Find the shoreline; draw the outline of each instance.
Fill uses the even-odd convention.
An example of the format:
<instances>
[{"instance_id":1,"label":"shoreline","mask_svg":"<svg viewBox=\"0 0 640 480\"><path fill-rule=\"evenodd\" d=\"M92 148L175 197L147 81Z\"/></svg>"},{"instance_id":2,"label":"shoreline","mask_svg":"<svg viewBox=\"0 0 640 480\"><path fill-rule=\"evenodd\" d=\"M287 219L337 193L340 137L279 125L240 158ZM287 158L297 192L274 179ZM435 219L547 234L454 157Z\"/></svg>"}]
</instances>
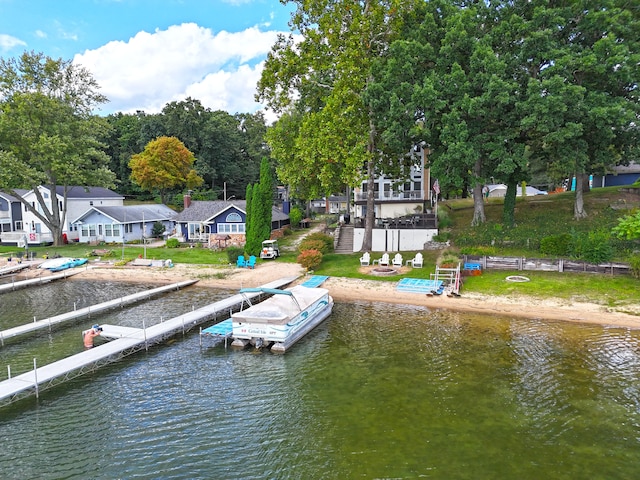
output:
<instances>
[{"instance_id":1,"label":"shoreline","mask_svg":"<svg viewBox=\"0 0 640 480\"><path fill-rule=\"evenodd\" d=\"M362 302L402 304L426 307L435 310L439 309L488 315L560 321L625 328L640 329L640 316L614 311L603 305L552 298L493 296L463 292L461 297L434 296L430 297L424 294L397 291L395 282L388 282L340 277L329 277L322 286L328 289L335 301L351 303ZM75 281L88 279L95 280L170 284L189 279L198 280L197 285L212 288L235 290L247 287L255 287L283 277L298 277L294 284L304 282L306 274L301 265L274 262L260 264L254 269L240 269L233 266L224 267L178 264L171 268L137 267L130 266L118 267L108 264L93 264L68 280Z\"/></svg>"}]
</instances>

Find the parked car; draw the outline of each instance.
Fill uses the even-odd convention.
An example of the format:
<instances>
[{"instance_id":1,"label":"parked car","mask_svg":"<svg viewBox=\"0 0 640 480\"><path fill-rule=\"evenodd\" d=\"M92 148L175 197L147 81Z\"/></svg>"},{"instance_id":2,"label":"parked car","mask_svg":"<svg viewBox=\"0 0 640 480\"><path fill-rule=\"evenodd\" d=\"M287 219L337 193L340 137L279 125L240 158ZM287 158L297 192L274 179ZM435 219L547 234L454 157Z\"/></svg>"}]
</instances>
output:
<instances>
[{"instance_id":1,"label":"parked car","mask_svg":"<svg viewBox=\"0 0 640 480\"><path fill-rule=\"evenodd\" d=\"M262 242L262 248L260 254L260 259L273 259L279 257L279 249L277 240L266 240Z\"/></svg>"}]
</instances>

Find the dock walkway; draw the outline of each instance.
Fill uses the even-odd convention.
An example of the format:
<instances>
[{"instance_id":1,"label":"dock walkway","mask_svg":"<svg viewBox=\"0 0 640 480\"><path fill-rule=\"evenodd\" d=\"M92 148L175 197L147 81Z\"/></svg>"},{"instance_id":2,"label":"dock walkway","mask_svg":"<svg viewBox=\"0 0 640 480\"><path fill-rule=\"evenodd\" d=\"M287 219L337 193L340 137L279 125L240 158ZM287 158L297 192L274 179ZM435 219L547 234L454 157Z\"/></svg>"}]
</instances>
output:
<instances>
[{"instance_id":1,"label":"dock walkway","mask_svg":"<svg viewBox=\"0 0 640 480\"><path fill-rule=\"evenodd\" d=\"M139 292L123 297L87 307L26 324L0 331L0 345L4 346L6 340L16 337L35 332L45 328L49 328L55 325L108 310L134 303L171 290L178 290L194 284L198 280L189 280Z\"/></svg>"},{"instance_id":2,"label":"dock walkway","mask_svg":"<svg viewBox=\"0 0 640 480\"><path fill-rule=\"evenodd\" d=\"M76 274L82 273L86 269L81 268L65 270L62 273L53 275L48 275L15 282L12 278L11 283L0 284L0 293L7 291L11 291L33 285L39 285L48 283L59 279L63 279Z\"/></svg>"},{"instance_id":3,"label":"dock walkway","mask_svg":"<svg viewBox=\"0 0 640 480\"><path fill-rule=\"evenodd\" d=\"M228 298L147 328L135 329L130 328L115 340L41 367L37 367L35 358L33 370L0 382L0 407L32 395L39 396L39 392L99 368L141 350L162 342L180 332L185 333L197 325L216 317L221 313L237 308L247 300L257 297L259 293L253 294L236 294ZM263 285L264 288L280 288L293 282L297 277L286 277ZM108 337L111 326L105 325L103 327ZM115 334L111 329L111 337Z\"/></svg>"}]
</instances>

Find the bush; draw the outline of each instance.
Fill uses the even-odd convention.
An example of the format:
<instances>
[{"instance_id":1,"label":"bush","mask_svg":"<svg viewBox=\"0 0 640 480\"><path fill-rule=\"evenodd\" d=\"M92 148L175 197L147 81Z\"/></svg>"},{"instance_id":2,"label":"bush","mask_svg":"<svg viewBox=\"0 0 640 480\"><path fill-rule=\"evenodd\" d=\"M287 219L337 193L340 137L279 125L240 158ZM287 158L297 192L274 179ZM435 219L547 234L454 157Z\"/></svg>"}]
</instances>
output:
<instances>
[{"instance_id":1,"label":"bush","mask_svg":"<svg viewBox=\"0 0 640 480\"><path fill-rule=\"evenodd\" d=\"M244 249L240 247L231 246L226 248L226 252L229 263L233 264L235 265L239 256L244 254Z\"/></svg>"},{"instance_id":2,"label":"bush","mask_svg":"<svg viewBox=\"0 0 640 480\"><path fill-rule=\"evenodd\" d=\"M540 242L540 252L543 254L561 256L568 256L571 249L572 237L569 233L543 237Z\"/></svg>"},{"instance_id":3,"label":"bush","mask_svg":"<svg viewBox=\"0 0 640 480\"><path fill-rule=\"evenodd\" d=\"M303 217L303 213L299 208L295 207L293 207L290 211L289 216L291 224L292 227L296 227L300 225L299 224Z\"/></svg>"},{"instance_id":4,"label":"bush","mask_svg":"<svg viewBox=\"0 0 640 480\"><path fill-rule=\"evenodd\" d=\"M315 250L319 251L324 254L328 253L328 249L326 244L321 240L305 238L300 244L299 249L300 252L308 250Z\"/></svg>"},{"instance_id":5,"label":"bush","mask_svg":"<svg viewBox=\"0 0 640 480\"><path fill-rule=\"evenodd\" d=\"M300 251L307 249L302 247L306 242L315 241L321 241L324 245L324 247L317 249L323 253L329 253L333 251L334 245L334 240L332 236L320 232L316 232L310 234L301 242Z\"/></svg>"},{"instance_id":6,"label":"bush","mask_svg":"<svg viewBox=\"0 0 640 480\"><path fill-rule=\"evenodd\" d=\"M609 234L605 231L599 231L577 234L573 236L571 246L570 253L572 257L594 264L602 263L610 261L613 257L613 249L609 241Z\"/></svg>"},{"instance_id":7,"label":"bush","mask_svg":"<svg viewBox=\"0 0 640 480\"><path fill-rule=\"evenodd\" d=\"M180 245L180 243L178 239L176 238L171 238L166 240L166 247L169 248L178 248Z\"/></svg>"},{"instance_id":8,"label":"bush","mask_svg":"<svg viewBox=\"0 0 640 480\"><path fill-rule=\"evenodd\" d=\"M303 250L297 258L297 262L301 265L308 270L316 269L322 262L323 255L320 251L311 249L313 250Z\"/></svg>"},{"instance_id":9,"label":"bush","mask_svg":"<svg viewBox=\"0 0 640 480\"><path fill-rule=\"evenodd\" d=\"M162 235L165 231L165 227L163 223L158 221L157 221L153 224L151 233L153 237L158 238L156 237L161 237Z\"/></svg>"},{"instance_id":10,"label":"bush","mask_svg":"<svg viewBox=\"0 0 640 480\"><path fill-rule=\"evenodd\" d=\"M634 255L629 259L630 271L631 275L636 279L640 279L640 255Z\"/></svg>"}]
</instances>

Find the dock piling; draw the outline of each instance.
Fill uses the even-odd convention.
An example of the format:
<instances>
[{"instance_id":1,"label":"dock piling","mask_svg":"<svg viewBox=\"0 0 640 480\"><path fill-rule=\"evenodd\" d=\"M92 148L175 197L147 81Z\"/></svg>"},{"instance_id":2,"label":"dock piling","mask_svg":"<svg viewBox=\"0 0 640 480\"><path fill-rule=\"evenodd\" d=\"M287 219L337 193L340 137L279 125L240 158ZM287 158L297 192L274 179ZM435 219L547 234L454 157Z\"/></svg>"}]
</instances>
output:
<instances>
[{"instance_id":1,"label":"dock piling","mask_svg":"<svg viewBox=\"0 0 640 480\"><path fill-rule=\"evenodd\" d=\"M33 360L34 370L34 379L35 389L36 399L39 399L39 386L37 378L37 362L35 356Z\"/></svg>"}]
</instances>

